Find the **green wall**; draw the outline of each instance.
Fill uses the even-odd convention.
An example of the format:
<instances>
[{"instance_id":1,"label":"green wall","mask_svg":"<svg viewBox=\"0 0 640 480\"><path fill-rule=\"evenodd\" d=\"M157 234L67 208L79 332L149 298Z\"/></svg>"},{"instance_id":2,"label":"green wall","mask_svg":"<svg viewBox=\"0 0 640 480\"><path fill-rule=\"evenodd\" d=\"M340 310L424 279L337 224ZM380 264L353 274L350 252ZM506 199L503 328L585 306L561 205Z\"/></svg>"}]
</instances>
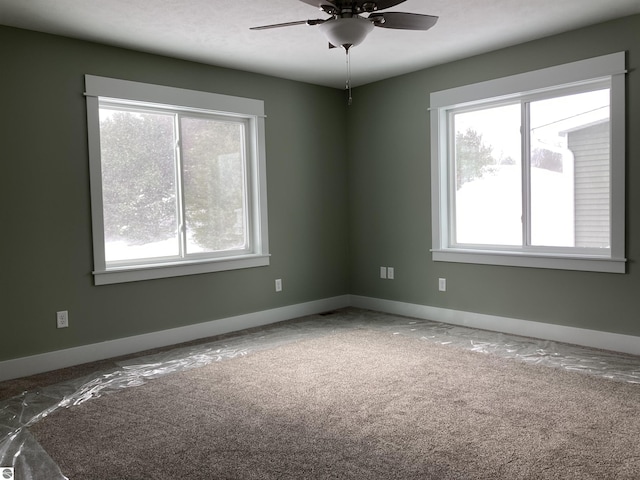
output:
<instances>
[{"instance_id":1,"label":"green wall","mask_svg":"<svg viewBox=\"0 0 640 480\"><path fill-rule=\"evenodd\" d=\"M1 267L2 294L0 360L9 359L326 298L348 293L346 118L343 91L157 56L49 35L2 27L0 33L2 131L0 196L2 207ZM269 232L272 264L268 267L97 287L93 286L89 182L84 80L85 73L260 99L265 101ZM70 310L70 329L55 329L55 311ZM283 278L284 292L275 293L275 278Z\"/></svg>"},{"instance_id":2,"label":"green wall","mask_svg":"<svg viewBox=\"0 0 640 480\"><path fill-rule=\"evenodd\" d=\"M640 336L640 272L636 263L640 253L640 189L640 135L640 15L622 19L447 64L358 88L354 94L354 104L349 111L350 141L348 146L350 194L351 293L411 303ZM624 50L628 51L627 104L627 275L433 262L430 255L431 239L429 96L431 92ZM395 266L395 280L380 280L379 266ZM438 292L438 277L447 278L447 292Z\"/></svg>"},{"instance_id":3,"label":"green wall","mask_svg":"<svg viewBox=\"0 0 640 480\"><path fill-rule=\"evenodd\" d=\"M0 361L351 293L385 299L640 336L640 275L635 262L640 254L640 190L633 188L640 180L640 75L640 16L633 16L356 88L353 105L347 108L343 91L11 28L0 27L2 133L0 198L2 202L1 279L2 296ZM627 127L627 274L622 275L431 262L429 92L609 53L628 50ZM271 265L267 267L97 287L93 286L86 122L83 79L85 73L265 100L269 229ZM70 310L70 329L55 329L55 311ZM395 280L379 280L379 266L395 266ZM448 292L437 292L437 278L447 277ZM274 278L283 278L284 292L274 292Z\"/></svg>"}]
</instances>

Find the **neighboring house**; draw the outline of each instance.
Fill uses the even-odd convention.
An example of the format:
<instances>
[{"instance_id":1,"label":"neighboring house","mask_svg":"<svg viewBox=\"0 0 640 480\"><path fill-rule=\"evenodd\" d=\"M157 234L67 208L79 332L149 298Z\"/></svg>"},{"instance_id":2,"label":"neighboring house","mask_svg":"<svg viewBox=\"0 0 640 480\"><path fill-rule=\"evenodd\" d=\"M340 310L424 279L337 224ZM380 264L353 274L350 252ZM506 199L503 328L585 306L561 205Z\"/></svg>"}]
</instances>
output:
<instances>
[{"instance_id":1,"label":"neighboring house","mask_svg":"<svg viewBox=\"0 0 640 480\"><path fill-rule=\"evenodd\" d=\"M590 124L577 127L565 131L567 138L567 146L574 153L575 203L575 233L576 245L587 247L608 247L610 242L609 203L609 187L610 183L609 166L609 133L610 123L607 118Z\"/></svg>"}]
</instances>

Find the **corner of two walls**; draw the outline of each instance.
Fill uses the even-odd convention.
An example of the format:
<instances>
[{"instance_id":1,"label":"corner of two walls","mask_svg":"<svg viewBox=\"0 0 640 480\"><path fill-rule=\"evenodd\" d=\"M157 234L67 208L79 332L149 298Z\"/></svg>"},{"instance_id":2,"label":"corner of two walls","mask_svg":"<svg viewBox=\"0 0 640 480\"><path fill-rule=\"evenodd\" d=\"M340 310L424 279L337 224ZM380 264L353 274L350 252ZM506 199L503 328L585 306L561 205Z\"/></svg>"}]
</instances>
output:
<instances>
[{"instance_id":1,"label":"corner of two walls","mask_svg":"<svg viewBox=\"0 0 640 480\"><path fill-rule=\"evenodd\" d=\"M435 262L431 261L431 232L429 96L431 92L620 51L628 51L627 100L627 185L635 185L640 174L634 165L640 153L640 138L631 134L640 128L640 84L638 77L640 14L577 30L359 87L354 92L354 102L349 111L349 162L351 291L353 295L441 309L461 314L480 314L640 337L639 302L640 277L633 262L640 248L640 225L634 213L640 208L640 195L633 189L627 189L627 274L612 274ZM394 266L394 280L380 279L380 266ZM438 291L438 278L447 278L447 292Z\"/></svg>"},{"instance_id":2,"label":"corner of two walls","mask_svg":"<svg viewBox=\"0 0 640 480\"><path fill-rule=\"evenodd\" d=\"M639 223L628 213L627 238L628 274L619 275L431 262L429 123L429 92L622 50L629 51L627 131L634 132L640 127L637 32L640 28L640 16L633 16L356 88L352 107L346 107L343 91L183 61L1 26L0 43L13 46L5 62L4 90L8 92L1 122L6 132L4 173L11 179L2 190L8 224L16 234L5 237L2 277L5 288L2 338L8 338L0 355L1 361L198 324L330 298L362 297L459 312L468 312L620 334L640 336L637 295L640 279L632 263L640 246ZM270 267L99 287L93 286L85 109L82 79L85 73L265 99L269 228L272 258ZM634 184L640 139L629 134L627 183ZM55 329L55 311L69 310L70 329ZM640 197L631 189L627 195L627 212L634 212L640 204ZM394 280L380 278L380 266L394 267ZM283 278L284 292L275 293L274 279ZM439 277L447 278L447 292L438 292Z\"/></svg>"}]
</instances>

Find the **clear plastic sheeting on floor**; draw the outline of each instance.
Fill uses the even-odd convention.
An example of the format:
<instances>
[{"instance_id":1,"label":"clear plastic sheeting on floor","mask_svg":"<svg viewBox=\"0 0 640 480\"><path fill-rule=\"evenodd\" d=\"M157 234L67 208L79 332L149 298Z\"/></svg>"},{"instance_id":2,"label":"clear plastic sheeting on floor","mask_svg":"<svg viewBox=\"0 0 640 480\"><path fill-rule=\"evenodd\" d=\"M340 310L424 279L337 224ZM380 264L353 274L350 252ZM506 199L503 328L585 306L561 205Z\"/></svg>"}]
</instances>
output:
<instances>
[{"instance_id":1,"label":"clear plastic sheeting on floor","mask_svg":"<svg viewBox=\"0 0 640 480\"><path fill-rule=\"evenodd\" d=\"M640 361L638 357L559 343L485 331L359 309L348 308L319 315L314 315L246 332L205 343L170 349L154 354L119 362L117 368L94 375L28 392L0 402L0 467L14 467L17 478L28 480L61 480L66 478L59 468L29 432L29 427L60 408L69 408L94 398L144 384L150 379L250 354L294 342L354 329L369 329L416 338L422 341L448 345L534 364L569 370L617 381L640 384Z\"/></svg>"}]
</instances>

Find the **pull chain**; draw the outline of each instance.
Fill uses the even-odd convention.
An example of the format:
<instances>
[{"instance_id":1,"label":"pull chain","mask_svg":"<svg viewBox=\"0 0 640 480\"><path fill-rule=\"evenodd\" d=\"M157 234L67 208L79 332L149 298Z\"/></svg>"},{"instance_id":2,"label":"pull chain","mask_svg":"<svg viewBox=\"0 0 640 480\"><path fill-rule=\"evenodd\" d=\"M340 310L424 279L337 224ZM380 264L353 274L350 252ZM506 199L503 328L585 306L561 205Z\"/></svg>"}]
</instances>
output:
<instances>
[{"instance_id":1,"label":"pull chain","mask_svg":"<svg viewBox=\"0 0 640 480\"><path fill-rule=\"evenodd\" d=\"M352 103L351 79L351 75L350 52L350 46L346 46L348 47L345 47L346 53L346 65L347 71L346 88L348 91L348 105L350 106Z\"/></svg>"}]
</instances>

